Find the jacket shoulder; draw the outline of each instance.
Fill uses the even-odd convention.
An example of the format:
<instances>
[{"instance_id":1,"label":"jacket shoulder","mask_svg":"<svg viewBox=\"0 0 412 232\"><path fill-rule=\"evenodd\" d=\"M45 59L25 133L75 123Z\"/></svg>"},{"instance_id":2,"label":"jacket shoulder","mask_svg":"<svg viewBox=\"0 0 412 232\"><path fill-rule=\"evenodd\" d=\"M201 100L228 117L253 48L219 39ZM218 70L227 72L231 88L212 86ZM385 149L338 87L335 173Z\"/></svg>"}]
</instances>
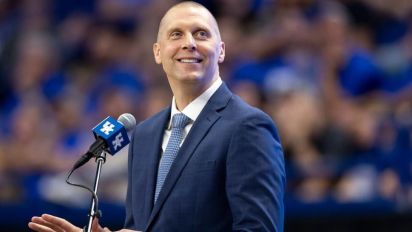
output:
<instances>
[{"instance_id":1,"label":"jacket shoulder","mask_svg":"<svg viewBox=\"0 0 412 232\"><path fill-rule=\"evenodd\" d=\"M266 121L272 122L273 124L273 121L269 115L268 115L260 109L250 105L243 100L238 96L234 94L233 93L232 98L227 107L228 107L228 112L232 112L233 116L240 120L256 119L260 119Z\"/></svg>"}]
</instances>

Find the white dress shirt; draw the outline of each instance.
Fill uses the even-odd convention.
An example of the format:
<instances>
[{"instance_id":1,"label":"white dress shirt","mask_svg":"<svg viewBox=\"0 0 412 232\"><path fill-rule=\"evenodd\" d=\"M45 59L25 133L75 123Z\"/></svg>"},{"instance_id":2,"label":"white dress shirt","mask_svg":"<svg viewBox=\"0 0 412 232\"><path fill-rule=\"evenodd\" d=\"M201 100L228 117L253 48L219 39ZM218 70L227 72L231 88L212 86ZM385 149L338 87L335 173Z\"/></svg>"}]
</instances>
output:
<instances>
[{"instance_id":1,"label":"white dress shirt","mask_svg":"<svg viewBox=\"0 0 412 232\"><path fill-rule=\"evenodd\" d=\"M189 117L191 121L184 129L182 141L180 145L183 143L186 137L193 125L193 124L207 103L211 97L217 90L221 86L222 82L220 76L210 87L199 96L191 102L180 112L176 107L175 96L172 100L171 111L171 115L168 126L164 133L162 145L162 155L165 150L169 140L171 133L171 120L173 116L178 113L182 113Z\"/></svg>"}]
</instances>

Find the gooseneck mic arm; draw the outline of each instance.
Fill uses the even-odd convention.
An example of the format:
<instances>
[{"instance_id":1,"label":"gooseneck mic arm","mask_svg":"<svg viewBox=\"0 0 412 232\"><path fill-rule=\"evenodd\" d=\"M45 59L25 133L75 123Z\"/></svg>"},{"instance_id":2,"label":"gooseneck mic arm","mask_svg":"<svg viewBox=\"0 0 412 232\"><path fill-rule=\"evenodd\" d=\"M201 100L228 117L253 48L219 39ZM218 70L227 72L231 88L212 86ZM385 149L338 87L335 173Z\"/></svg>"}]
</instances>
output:
<instances>
[{"instance_id":1,"label":"gooseneck mic arm","mask_svg":"<svg viewBox=\"0 0 412 232\"><path fill-rule=\"evenodd\" d=\"M105 149L106 149L106 142L102 139L99 137L98 137L95 142L91 145L88 151L74 164L72 169L74 169L74 170L82 166L86 163L93 157L98 157L101 152Z\"/></svg>"}]
</instances>

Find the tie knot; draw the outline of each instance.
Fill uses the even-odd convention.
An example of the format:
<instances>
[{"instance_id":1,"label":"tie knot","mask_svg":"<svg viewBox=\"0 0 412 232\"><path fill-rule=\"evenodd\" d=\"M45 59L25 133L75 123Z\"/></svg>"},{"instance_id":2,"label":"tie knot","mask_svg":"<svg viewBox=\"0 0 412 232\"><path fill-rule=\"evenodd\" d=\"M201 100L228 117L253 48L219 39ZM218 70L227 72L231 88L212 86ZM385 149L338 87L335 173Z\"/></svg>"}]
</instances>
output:
<instances>
[{"instance_id":1,"label":"tie knot","mask_svg":"<svg viewBox=\"0 0 412 232\"><path fill-rule=\"evenodd\" d=\"M191 120L191 119L182 113L178 113L178 114L173 115L172 122L172 128L179 128L183 129Z\"/></svg>"}]
</instances>

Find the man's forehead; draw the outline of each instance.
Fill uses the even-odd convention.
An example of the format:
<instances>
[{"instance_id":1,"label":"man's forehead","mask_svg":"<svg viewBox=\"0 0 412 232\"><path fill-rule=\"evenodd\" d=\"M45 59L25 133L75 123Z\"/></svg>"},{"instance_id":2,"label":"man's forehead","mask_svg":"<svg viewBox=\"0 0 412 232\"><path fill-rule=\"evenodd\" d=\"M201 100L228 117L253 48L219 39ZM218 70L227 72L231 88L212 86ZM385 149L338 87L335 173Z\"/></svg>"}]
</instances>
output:
<instances>
[{"instance_id":1,"label":"man's forehead","mask_svg":"<svg viewBox=\"0 0 412 232\"><path fill-rule=\"evenodd\" d=\"M165 21L164 25L163 30L167 31L172 29L174 28L195 27L204 28L212 30L214 30L214 26L212 22L209 18L205 17L202 17L196 14L185 14L178 18L174 18L171 20Z\"/></svg>"},{"instance_id":2,"label":"man's forehead","mask_svg":"<svg viewBox=\"0 0 412 232\"><path fill-rule=\"evenodd\" d=\"M202 20L206 22L212 21L211 17L213 17L208 11L204 9L199 7L187 6L179 6L181 7L176 7L169 10L165 15L162 20L163 25L164 24L169 24L174 22L174 19L179 18L193 17L197 17Z\"/></svg>"},{"instance_id":3,"label":"man's forehead","mask_svg":"<svg viewBox=\"0 0 412 232\"><path fill-rule=\"evenodd\" d=\"M169 29L178 25L184 22L189 23L193 22L204 26L202 27L207 27L212 30L216 30L217 33L219 33L217 23L212 14L205 8L197 6L189 5L184 5L180 6L172 7L163 17L159 26L159 33Z\"/></svg>"}]
</instances>

